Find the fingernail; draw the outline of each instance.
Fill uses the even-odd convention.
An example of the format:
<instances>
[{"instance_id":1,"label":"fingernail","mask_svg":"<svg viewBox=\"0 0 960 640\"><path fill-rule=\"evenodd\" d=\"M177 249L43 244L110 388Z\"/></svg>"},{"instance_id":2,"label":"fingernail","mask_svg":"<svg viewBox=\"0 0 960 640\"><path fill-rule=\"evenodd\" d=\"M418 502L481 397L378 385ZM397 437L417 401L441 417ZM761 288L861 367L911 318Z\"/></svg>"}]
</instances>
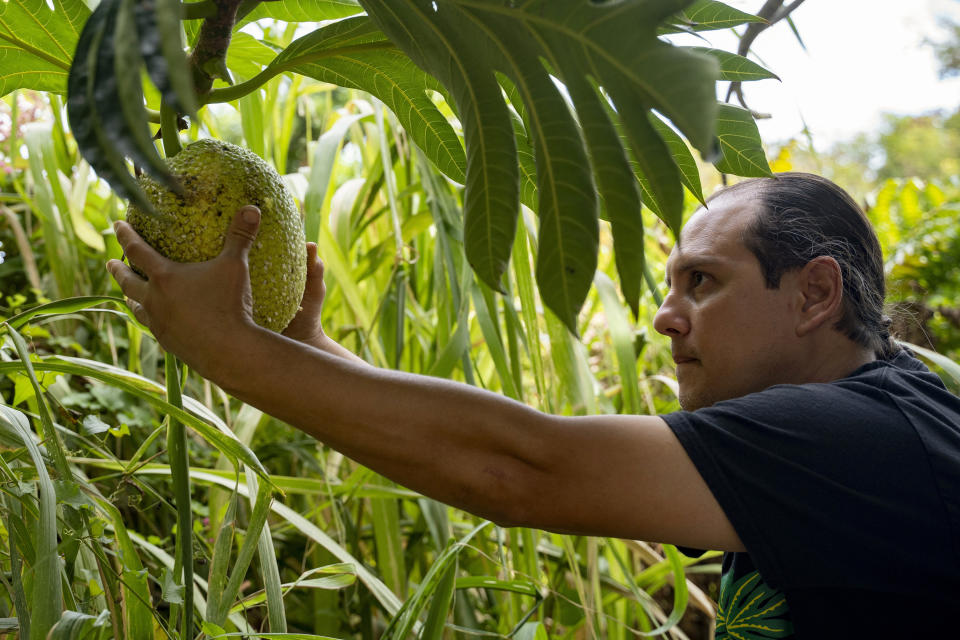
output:
<instances>
[{"instance_id":1,"label":"fingernail","mask_svg":"<svg viewBox=\"0 0 960 640\"><path fill-rule=\"evenodd\" d=\"M242 214L243 219L246 223L253 224L258 222L260 217L260 212L257 208L252 206L248 206L243 209Z\"/></svg>"},{"instance_id":2,"label":"fingernail","mask_svg":"<svg viewBox=\"0 0 960 640\"><path fill-rule=\"evenodd\" d=\"M113 224L113 229L115 233L117 232L119 225L119 221L115 221Z\"/></svg>"}]
</instances>

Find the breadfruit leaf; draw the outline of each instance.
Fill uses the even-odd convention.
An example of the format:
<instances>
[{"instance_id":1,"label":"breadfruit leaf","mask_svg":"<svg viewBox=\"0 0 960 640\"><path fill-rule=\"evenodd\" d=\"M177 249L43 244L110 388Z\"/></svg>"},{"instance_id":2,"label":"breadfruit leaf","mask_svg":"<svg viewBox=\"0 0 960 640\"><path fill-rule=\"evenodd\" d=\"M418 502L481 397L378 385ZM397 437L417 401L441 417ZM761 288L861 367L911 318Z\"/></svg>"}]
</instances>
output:
<instances>
[{"instance_id":1,"label":"breadfruit leaf","mask_svg":"<svg viewBox=\"0 0 960 640\"><path fill-rule=\"evenodd\" d=\"M45 0L0 0L0 97L21 88L64 94L67 89L68 72L81 29L91 12L82 0L53 0L49 3Z\"/></svg>"},{"instance_id":2,"label":"breadfruit leaf","mask_svg":"<svg viewBox=\"0 0 960 640\"><path fill-rule=\"evenodd\" d=\"M272 0L267 2L260 2L253 10L238 21L237 28L250 22L266 18L270 18L287 22L307 22L337 19L355 15L363 11L362 7L354 0Z\"/></svg>"},{"instance_id":3,"label":"breadfruit leaf","mask_svg":"<svg viewBox=\"0 0 960 640\"><path fill-rule=\"evenodd\" d=\"M160 91L164 102L183 114L194 114L197 106L192 77L183 48L181 36L181 26L182 9L179 0L138 0L137 5L137 14L136 36L140 39L141 53L151 80Z\"/></svg>"},{"instance_id":4,"label":"breadfruit leaf","mask_svg":"<svg viewBox=\"0 0 960 640\"><path fill-rule=\"evenodd\" d=\"M680 135L665 122L654 114L650 113L649 119L658 133L667 145L673 158L680 172L680 178L683 184L701 203L705 203L700 177L698 165L687 144Z\"/></svg>"},{"instance_id":5,"label":"breadfruit leaf","mask_svg":"<svg viewBox=\"0 0 960 640\"><path fill-rule=\"evenodd\" d=\"M154 211L127 168L125 154L147 169L166 185L177 188L156 150L148 129L139 70L141 61L137 35L137 16L133 0L104 0L92 14L82 30L68 80L67 113L80 152L100 176L109 182L117 193L133 201L150 213Z\"/></svg>"},{"instance_id":6,"label":"breadfruit leaf","mask_svg":"<svg viewBox=\"0 0 960 640\"><path fill-rule=\"evenodd\" d=\"M780 79L775 74L762 66L745 57L732 53L723 50L703 47L690 47L695 51L714 56L720 64L721 80L742 82L766 79Z\"/></svg>"},{"instance_id":7,"label":"breadfruit leaf","mask_svg":"<svg viewBox=\"0 0 960 640\"><path fill-rule=\"evenodd\" d=\"M716 0L697 0L670 20L670 25L661 29L661 33L674 33L682 31L704 31L728 29L747 23L765 22L762 18L739 10Z\"/></svg>"},{"instance_id":8,"label":"breadfruit leaf","mask_svg":"<svg viewBox=\"0 0 960 640\"><path fill-rule=\"evenodd\" d=\"M536 161L540 225L537 276L545 302L575 334L577 314L592 283L597 261L598 190L610 215L608 200L622 206L639 200L632 179L624 183L627 152L633 153L643 174L645 195L677 229L682 206L681 176L666 144L646 118L652 108L664 115L704 154L712 154L716 108L715 87L719 66L714 58L670 45L656 38L659 25L691 4L688 0L627 0L602 4L577 1L535 0L517 4L491 0L359 0L374 21L409 56L444 85L454 101L463 127L467 152L467 172L464 210L466 253L474 269L487 284L498 289L510 255L518 213L520 175L514 126L495 73L509 77L523 105L522 118ZM612 120L621 118L630 149L622 147ZM590 85L591 80L604 90L603 100ZM612 100L612 118L601 104ZM558 90L555 78L564 84L565 91Z\"/></svg>"},{"instance_id":9,"label":"breadfruit leaf","mask_svg":"<svg viewBox=\"0 0 960 640\"><path fill-rule=\"evenodd\" d=\"M108 32L114 23L120 0L104 0L91 15L81 33L68 79L68 94L67 109L71 127L80 152L102 178L108 181L113 189L123 196L135 201L149 212L155 212L128 171L123 157L116 147L117 131L108 134L98 107L105 104L111 109L118 109L116 90L116 82L112 80L112 58L103 68L111 81L98 83L100 53L103 46L110 50Z\"/></svg>"},{"instance_id":10,"label":"breadfruit leaf","mask_svg":"<svg viewBox=\"0 0 960 640\"><path fill-rule=\"evenodd\" d=\"M329 24L294 41L272 61L260 76L251 81L256 84L285 71L295 72L321 81L368 91L377 97L392 110L412 138L438 168L459 183L464 183L466 162L462 143L451 125L431 100L427 91L441 88L435 79L421 70L365 16L357 16ZM211 92L210 101L223 99L217 95L229 97L230 89Z\"/></svg>"},{"instance_id":11,"label":"breadfruit leaf","mask_svg":"<svg viewBox=\"0 0 960 640\"><path fill-rule=\"evenodd\" d=\"M719 103L720 114L717 120L717 133L723 156L715 165L719 171L747 177L769 177L773 175L767 161L756 122L748 110L730 104Z\"/></svg>"}]
</instances>

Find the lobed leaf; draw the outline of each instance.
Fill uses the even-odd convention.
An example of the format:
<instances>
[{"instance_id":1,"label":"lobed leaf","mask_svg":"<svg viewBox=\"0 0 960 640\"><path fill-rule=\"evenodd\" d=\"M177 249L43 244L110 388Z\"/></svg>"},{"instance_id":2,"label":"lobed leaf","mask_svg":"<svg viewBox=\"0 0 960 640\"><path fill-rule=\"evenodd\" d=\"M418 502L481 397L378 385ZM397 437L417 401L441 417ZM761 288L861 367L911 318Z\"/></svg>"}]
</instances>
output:
<instances>
[{"instance_id":1,"label":"lobed leaf","mask_svg":"<svg viewBox=\"0 0 960 640\"><path fill-rule=\"evenodd\" d=\"M540 0L510 5L492 0L406 0L399 2L360 0L372 18L415 62L442 82L454 102L463 127L467 151L467 174L464 207L466 252L473 269L492 288L499 290L515 233L520 194L519 126L505 106L498 73L510 78L510 100L519 115L536 160L541 244L537 260L537 277L545 302L572 332L597 264L597 188L618 212L637 205L639 197L624 160L626 152L587 78L602 87L623 119L631 149L642 167L648 195L671 225L677 226L683 201L679 173L663 141L645 119L651 108L665 114L705 155L712 153L717 63L711 57L668 45L657 38L657 25L686 6L690 0L625 1L605 4ZM641 261L619 264L632 300L638 299ZM553 74L568 88L572 106L556 87ZM636 236L636 219L627 228Z\"/></svg>"},{"instance_id":2,"label":"lobed leaf","mask_svg":"<svg viewBox=\"0 0 960 640\"><path fill-rule=\"evenodd\" d=\"M80 152L102 178L106 179L114 190L124 197L133 200L146 211L153 212L153 208L128 171L123 157L117 147L117 139L130 136L127 130L108 135L102 112L115 113L120 107L113 70L112 49L110 35L121 0L104 0L92 14L81 32L68 80L68 94L67 109L71 127ZM109 59L101 63L101 50ZM106 73L106 77L98 77L98 72Z\"/></svg>"},{"instance_id":3,"label":"lobed leaf","mask_svg":"<svg viewBox=\"0 0 960 640\"><path fill-rule=\"evenodd\" d=\"M73 54L80 36L81 28L92 12L82 0L0 0L0 97L20 88L39 90L62 94L66 92L68 75Z\"/></svg>"},{"instance_id":4,"label":"lobed leaf","mask_svg":"<svg viewBox=\"0 0 960 640\"><path fill-rule=\"evenodd\" d=\"M428 96L427 91L440 89L436 81L417 67L365 16L357 16L326 25L292 42L256 77L246 84L257 86L282 72L294 72L325 82L367 91L376 96L390 108L411 137L441 171L462 184L465 179L465 158L462 145L456 133ZM239 86L235 88L214 91L208 96L207 103L233 99L236 93L245 89Z\"/></svg>"}]
</instances>

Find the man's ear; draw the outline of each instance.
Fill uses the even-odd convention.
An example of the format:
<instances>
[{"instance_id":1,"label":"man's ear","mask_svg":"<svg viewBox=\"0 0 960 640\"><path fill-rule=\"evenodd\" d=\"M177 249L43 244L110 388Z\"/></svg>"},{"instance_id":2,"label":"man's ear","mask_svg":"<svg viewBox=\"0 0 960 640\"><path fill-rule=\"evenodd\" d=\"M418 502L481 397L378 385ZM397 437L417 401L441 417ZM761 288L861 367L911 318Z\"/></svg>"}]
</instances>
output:
<instances>
[{"instance_id":1,"label":"man's ear","mask_svg":"<svg viewBox=\"0 0 960 640\"><path fill-rule=\"evenodd\" d=\"M834 258L827 256L819 256L806 264L797 275L796 283L801 302L796 330L797 336L801 337L827 324L831 326L838 321L842 313L843 293L843 281L841 267Z\"/></svg>"}]
</instances>

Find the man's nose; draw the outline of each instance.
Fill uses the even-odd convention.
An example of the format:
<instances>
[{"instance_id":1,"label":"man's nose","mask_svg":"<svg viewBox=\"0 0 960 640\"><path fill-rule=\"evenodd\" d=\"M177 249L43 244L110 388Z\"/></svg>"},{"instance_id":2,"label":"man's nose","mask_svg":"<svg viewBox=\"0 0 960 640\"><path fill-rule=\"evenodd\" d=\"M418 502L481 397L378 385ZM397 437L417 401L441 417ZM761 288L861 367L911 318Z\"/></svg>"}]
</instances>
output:
<instances>
[{"instance_id":1,"label":"man's nose","mask_svg":"<svg viewBox=\"0 0 960 640\"><path fill-rule=\"evenodd\" d=\"M689 319L683 309L683 305L679 303L676 296L673 292L669 292L655 315L654 322L654 327L656 331L669 337L677 337L685 335L689 332L690 328Z\"/></svg>"}]
</instances>

